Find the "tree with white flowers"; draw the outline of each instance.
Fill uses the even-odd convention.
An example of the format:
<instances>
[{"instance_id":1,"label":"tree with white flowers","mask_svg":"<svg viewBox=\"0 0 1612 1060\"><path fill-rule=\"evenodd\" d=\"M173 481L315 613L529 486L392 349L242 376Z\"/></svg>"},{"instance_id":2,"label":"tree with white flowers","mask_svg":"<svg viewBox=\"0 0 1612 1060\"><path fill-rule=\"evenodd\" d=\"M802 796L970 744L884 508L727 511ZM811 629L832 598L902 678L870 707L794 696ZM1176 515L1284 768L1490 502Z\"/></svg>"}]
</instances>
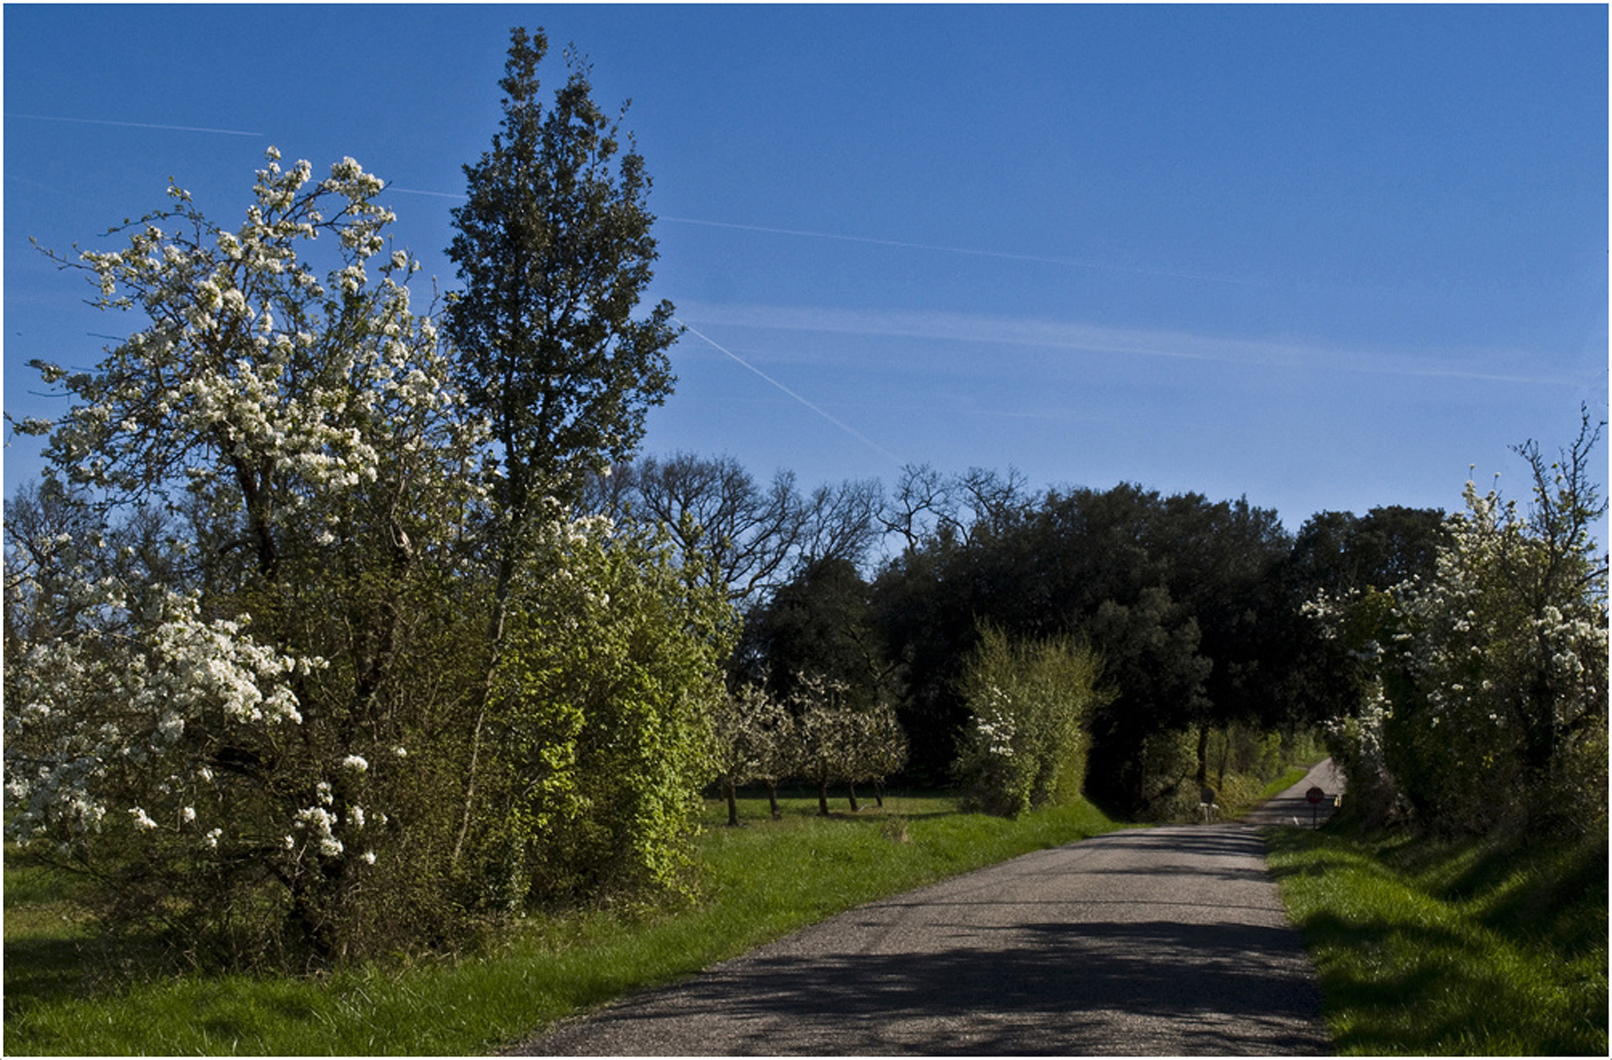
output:
<instances>
[{"instance_id":1,"label":"tree with white flowers","mask_svg":"<svg viewBox=\"0 0 1612 1060\"><path fill-rule=\"evenodd\" d=\"M377 860L403 837L386 827L411 796L397 765L414 736L405 661L419 642L440 642L430 609L412 606L445 565L476 495L468 469L480 444L479 426L451 386L433 321L412 311L406 281L415 263L386 239L393 215L376 201L383 183L347 158L318 181L305 161L284 169L272 148L240 226L216 224L176 185L168 208L114 230L124 247L53 258L93 280L100 308L137 315L136 327L89 372L35 363L74 403L57 422L23 421L18 429L48 436L46 490L55 506L106 532L43 541L20 569L8 553L8 570L30 571L30 606L67 619L8 649L6 691L8 828L18 841L106 882L121 911L264 953L286 944L327 960L352 946L351 913ZM285 932L246 923L245 908L278 909ZM146 519L146 563L137 563L130 527ZM161 552L166 577L154 577L152 552Z\"/></svg>"},{"instance_id":2,"label":"tree with white flowers","mask_svg":"<svg viewBox=\"0 0 1612 1060\"><path fill-rule=\"evenodd\" d=\"M1602 432L1585 413L1575 442L1551 463L1532 441L1516 449L1529 464L1533 490L1531 510L1467 483L1464 510L1450 517L1432 577L1405 582L1390 591L1319 599L1311 609L1354 658L1362 706L1333 725L1341 756L1352 769L1351 788L1367 793L1379 813L1401 798L1428 827L1476 832L1503 826L1604 828L1606 811L1607 567L1590 530L1606 509L1591 478L1590 456Z\"/></svg>"},{"instance_id":3,"label":"tree with white flowers","mask_svg":"<svg viewBox=\"0 0 1612 1060\"><path fill-rule=\"evenodd\" d=\"M728 825L739 826L737 788L755 779L767 779L772 782L774 812L776 817L776 779L788 771L789 742L793 735L792 719L788 711L758 683L744 687L728 696L714 716L717 778L728 806Z\"/></svg>"}]
</instances>

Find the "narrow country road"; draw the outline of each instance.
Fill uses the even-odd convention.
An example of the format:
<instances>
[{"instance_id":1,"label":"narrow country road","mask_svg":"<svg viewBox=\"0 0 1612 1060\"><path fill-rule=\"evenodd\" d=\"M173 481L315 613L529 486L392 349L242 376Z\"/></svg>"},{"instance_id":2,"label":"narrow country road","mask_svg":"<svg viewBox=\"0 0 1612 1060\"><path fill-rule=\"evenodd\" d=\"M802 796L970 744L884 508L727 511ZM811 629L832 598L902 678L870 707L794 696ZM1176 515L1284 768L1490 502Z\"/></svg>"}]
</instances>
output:
<instances>
[{"instance_id":1,"label":"narrow country road","mask_svg":"<svg viewBox=\"0 0 1612 1060\"><path fill-rule=\"evenodd\" d=\"M855 909L711 969L681 984L637 995L557 1026L511 1051L518 1055L675 1055L1102 1054L1106 1055L1313 1054L1330 1052L1312 966L1282 908L1258 832L1245 823L1122 831L1036 853ZM1339 785L1326 762L1283 796L1269 816L1311 823L1304 791L1317 784L1333 795Z\"/></svg>"}]
</instances>

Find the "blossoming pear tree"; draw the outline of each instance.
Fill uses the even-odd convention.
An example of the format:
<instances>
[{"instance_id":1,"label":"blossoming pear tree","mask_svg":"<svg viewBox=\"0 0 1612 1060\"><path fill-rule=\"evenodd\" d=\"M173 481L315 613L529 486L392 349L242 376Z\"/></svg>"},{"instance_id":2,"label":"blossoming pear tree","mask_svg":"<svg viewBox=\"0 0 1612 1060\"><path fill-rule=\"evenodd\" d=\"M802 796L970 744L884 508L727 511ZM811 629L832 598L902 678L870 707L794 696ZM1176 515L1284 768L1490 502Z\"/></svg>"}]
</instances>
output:
<instances>
[{"instance_id":1,"label":"blossoming pear tree","mask_svg":"<svg viewBox=\"0 0 1612 1060\"><path fill-rule=\"evenodd\" d=\"M412 313L406 281L416 264L385 235L394 215L376 202L383 182L347 158L317 182L307 161L285 169L272 148L239 227L217 225L176 185L167 208L113 230L123 248L51 257L95 282L98 307L137 316L136 327L89 372L35 363L74 403L56 422L24 421L18 429L46 436L47 484L59 503L79 506L110 526L143 511L162 521L170 577L148 580L104 554L113 539L57 543L63 555L36 565L53 573L33 587L37 605L74 618L9 654L6 671L8 831L19 843L101 880L129 917L159 920L182 932L224 932L250 908L275 910L317 958L346 948L344 908L364 889L363 878L401 837L389 830L410 726L396 672L406 641L420 632L406 605L424 552L445 555L475 494L466 466L479 442L478 426L451 385L432 320Z\"/></svg>"},{"instance_id":2,"label":"blossoming pear tree","mask_svg":"<svg viewBox=\"0 0 1612 1060\"><path fill-rule=\"evenodd\" d=\"M788 772L789 741L793 738L793 719L783 704L770 695L762 684L752 683L727 696L715 714L714 727L716 738L716 773L728 806L728 825L737 827L740 823L736 788L754 779L770 779L774 813L776 817L776 780Z\"/></svg>"}]
</instances>

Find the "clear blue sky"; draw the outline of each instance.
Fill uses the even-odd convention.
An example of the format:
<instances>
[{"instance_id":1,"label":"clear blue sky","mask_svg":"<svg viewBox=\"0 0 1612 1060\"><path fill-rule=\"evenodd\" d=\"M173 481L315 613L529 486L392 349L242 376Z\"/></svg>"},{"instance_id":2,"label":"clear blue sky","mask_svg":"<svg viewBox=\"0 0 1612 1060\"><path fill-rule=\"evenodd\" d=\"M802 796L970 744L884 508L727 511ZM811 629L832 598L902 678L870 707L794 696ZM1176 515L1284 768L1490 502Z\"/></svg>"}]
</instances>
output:
<instances>
[{"instance_id":1,"label":"clear blue sky","mask_svg":"<svg viewBox=\"0 0 1612 1060\"><path fill-rule=\"evenodd\" d=\"M457 283L443 253L463 171L488 146L500 115L498 88L510 25L545 26L553 46L546 84L559 85L567 42L592 58L596 97L610 109L631 98L628 120L653 177L661 257L653 296L670 298L692 330L674 350L678 390L650 419L646 450L732 454L760 478L790 467L805 484L875 476L892 485L903 463L1021 470L1035 486L1134 483L1275 507L1291 528L1315 511L1399 504L1456 508L1471 464L1521 497L1526 485L1508 445L1537 437L1549 450L1572 440L1581 402L1606 415L1608 351L1608 13L1606 7L828 7L445 5L85 7L4 6L4 402L14 416L50 410L25 362L35 356L83 367L134 322L83 308L89 289L28 246L103 248L108 226L161 205L170 174L233 225L269 144L320 169L348 154L384 178L406 242L445 290ZM5 453L6 493L37 471L34 441L20 438Z\"/></svg>"}]
</instances>

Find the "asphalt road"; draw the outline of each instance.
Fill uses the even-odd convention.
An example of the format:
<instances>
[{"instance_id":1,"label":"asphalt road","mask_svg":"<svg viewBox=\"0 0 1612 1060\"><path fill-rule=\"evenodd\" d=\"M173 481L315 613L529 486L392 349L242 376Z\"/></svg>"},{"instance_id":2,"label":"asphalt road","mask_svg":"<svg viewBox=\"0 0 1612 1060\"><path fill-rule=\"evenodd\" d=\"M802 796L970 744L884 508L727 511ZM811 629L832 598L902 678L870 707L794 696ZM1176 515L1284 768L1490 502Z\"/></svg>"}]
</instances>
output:
<instances>
[{"instance_id":1,"label":"asphalt road","mask_svg":"<svg viewBox=\"0 0 1612 1060\"><path fill-rule=\"evenodd\" d=\"M1314 970L1266 872L1262 839L1247 823L1127 830L1036 853L853 910L710 969L681 984L640 994L566 1022L511 1051L518 1055L741 1055L1035 1054L1092 1055L1319 1054L1332 1051L1323 1023ZM1334 774L1314 771L1266 815L1310 822L1304 790L1316 784L1333 794Z\"/></svg>"}]
</instances>

